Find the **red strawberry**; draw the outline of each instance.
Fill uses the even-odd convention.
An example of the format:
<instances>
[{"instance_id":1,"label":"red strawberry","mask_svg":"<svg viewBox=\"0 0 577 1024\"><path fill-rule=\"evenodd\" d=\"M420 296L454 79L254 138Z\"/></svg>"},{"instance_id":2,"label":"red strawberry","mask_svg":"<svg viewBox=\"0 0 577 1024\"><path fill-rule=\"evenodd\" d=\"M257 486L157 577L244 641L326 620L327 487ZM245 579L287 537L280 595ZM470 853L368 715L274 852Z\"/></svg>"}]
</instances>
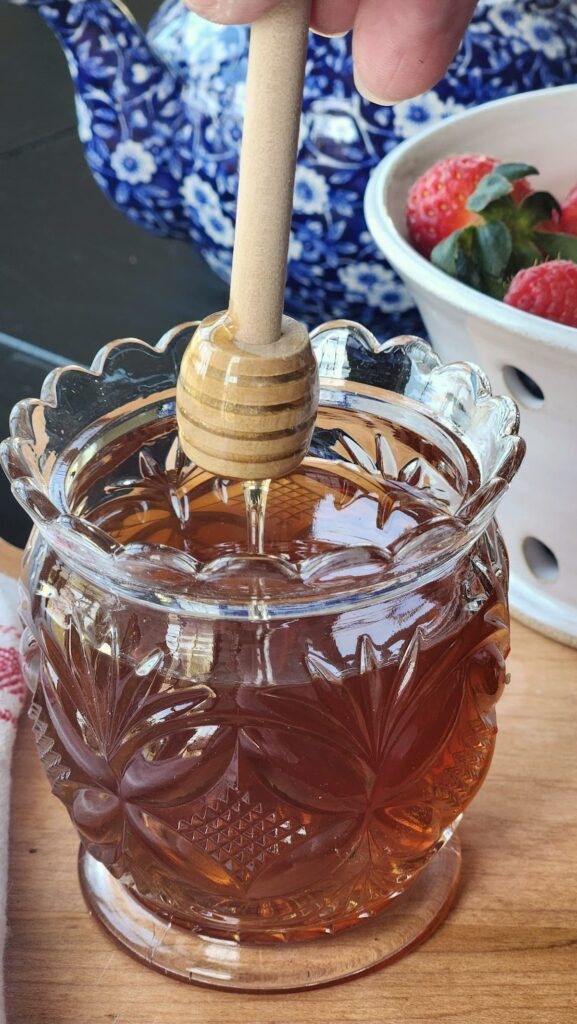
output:
<instances>
[{"instance_id":1,"label":"red strawberry","mask_svg":"<svg viewBox=\"0 0 577 1024\"><path fill-rule=\"evenodd\" d=\"M413 186L409 194L407 206L407 219L410 238L414 246L428 258L436 245L455 231L470 225L481 224L483 219L476 213L466 208L467 201L475 191L481 180L499 165L499 161L490 157L479 155L461 155L444 158L423 174ZM512 197L518 203L533 190L525 178L514 181Z\"/></svg>"},{"instance_id":2,"label":"red strawberry","mask_svg":"<svg viewBox=\"0 0 577 1024\"><path fill-rule=\"evenodd\" d=\"M544 318L577 328L577 264L568 260L557 259L542 263L520 271L514 277L505 296L504 300L507 304Z\"/></svg>"},{"instance_id":3,"label":"red strawberry","mask_svg":"<svg viewBox=\"0 0 577 1024\"><path fill-rule=\"evenodd\" d=\"M562 210L560 224L557 230L572 235L577 235L577 185L575 185L567 197L562 205Z\"/></svg>"}]
</instances>

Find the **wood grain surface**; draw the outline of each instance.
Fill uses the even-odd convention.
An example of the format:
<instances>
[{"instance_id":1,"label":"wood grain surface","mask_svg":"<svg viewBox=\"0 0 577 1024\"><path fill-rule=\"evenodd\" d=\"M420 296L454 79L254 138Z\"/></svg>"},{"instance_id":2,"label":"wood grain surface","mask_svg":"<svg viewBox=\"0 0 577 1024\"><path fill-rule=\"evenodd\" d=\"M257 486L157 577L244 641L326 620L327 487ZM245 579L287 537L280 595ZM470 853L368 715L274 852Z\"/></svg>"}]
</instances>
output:
<instances>
[{"instance_id":1,"label":"wood grain surface","mask_svg":"<svg viewBox=\"0 0 577 1024\"><path fill-rule=\"evenodd\" d=\"M577 653L514 623L511 684L500 703L500 736L492 769L484 787L462 824L463 876L458 900L444 925L428 942L396 964L355 981L302 994L270 996L242 995L212 991L168 980L133 961L112 943L84 908L76 877L77 844L65 811L49 792L34 749L28 721L22 722L15 752L9 898L9 940L7 954L8 1024L295 1024L302 1021L311 1024L435 1024L576 1024L577 1008ZM18 558L0 546L0 567L15 571Z\"/></svg>"},{"instance_id":2,"label":"wood grain surface","mask_svg":"<svg viewBox=\"0 0 577 1024\"><path fill-rule=\"evenodd\" d=\"M17 577L19 571L22 552L17 548L9 544L0 537L0 572L13 577Z\"/></svg>"}]
</instances>

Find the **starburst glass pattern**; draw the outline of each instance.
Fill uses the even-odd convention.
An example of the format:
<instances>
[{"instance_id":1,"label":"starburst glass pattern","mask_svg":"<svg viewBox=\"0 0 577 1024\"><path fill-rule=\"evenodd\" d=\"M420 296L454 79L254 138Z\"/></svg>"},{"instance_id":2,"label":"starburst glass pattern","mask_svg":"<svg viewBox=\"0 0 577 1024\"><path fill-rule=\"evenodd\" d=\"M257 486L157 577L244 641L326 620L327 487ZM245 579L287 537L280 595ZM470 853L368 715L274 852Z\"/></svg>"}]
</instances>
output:
<instances>
[{"instance_id":1,"label":"starburst glass pattern","mask_svg":"<svg viewBox=\"0 0 577 1024\"><path fill-rule=\"evenodd\" d=\"M206 651L206 637L182 621L157 637L166 624L158 619L100 607L90 596L74 589L69 573L53 561L49 573L55 588L41 599L35 592L32 628L40 651L40 684L31 713L45 770L89 851L119 877L126 878L158 910L166 909L214 935L233 930L249 937L307 937L319 930L332 932L374 914L414 879L448 836L483 780L492 756L496 732L494 706L504 687L508 634L505 561L494 526L444 585L414 594L399 631L399 607L382 605L378 616L397 622L387 636L379 618L363 633L362 620L335 616L307 630L284 623L275 632L257 624L212 624L213 667L206 681L188 676L186 655L197 640ZM255 685L256 646L267 647L271 675ZM472 579L481 581L471 604Z\"/></svg>"}]
</instances>

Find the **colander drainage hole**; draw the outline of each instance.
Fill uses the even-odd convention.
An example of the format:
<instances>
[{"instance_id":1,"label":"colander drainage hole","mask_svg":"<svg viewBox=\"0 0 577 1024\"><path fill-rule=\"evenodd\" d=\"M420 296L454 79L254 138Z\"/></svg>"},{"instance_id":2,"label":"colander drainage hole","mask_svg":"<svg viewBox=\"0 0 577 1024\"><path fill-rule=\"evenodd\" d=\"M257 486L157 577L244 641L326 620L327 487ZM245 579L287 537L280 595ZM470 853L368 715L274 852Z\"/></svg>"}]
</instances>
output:
<instances>
[{"instance_id":1,"label":"colander drainage hole","mask_svg":"<svg viewBox=\"0 0 577 1024\"><path fill-rule=\"evenodd\" d=\"M527 537L523 542L522 548L525 559L529 568L536 578L544 582L553 582L559 577L559 566L558 559L550 548L540 540L534 537Z\"/></svg>"},{"instance_id":2,"label":"colander drainage hole","mask_svg":"<svg viewBox=\"0 0 577 1024\"><path fill-rule=\"evenodd\" d=\"M507 365L503 367L503 376L507 387L515 399L525 406L531 408L538 408L544 403L545 397L544 392L534 379L523 371L511 365Z\"/></svg>"}]
</instances>

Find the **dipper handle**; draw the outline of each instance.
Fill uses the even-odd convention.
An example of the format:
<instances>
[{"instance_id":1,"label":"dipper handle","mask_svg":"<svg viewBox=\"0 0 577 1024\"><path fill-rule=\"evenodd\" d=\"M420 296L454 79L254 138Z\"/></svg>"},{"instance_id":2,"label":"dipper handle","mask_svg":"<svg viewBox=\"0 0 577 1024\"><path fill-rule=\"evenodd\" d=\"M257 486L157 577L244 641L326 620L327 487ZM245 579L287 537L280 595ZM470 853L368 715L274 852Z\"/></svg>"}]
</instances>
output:
<instances>
[{"instance_id":1,"label":"dipper handle","mask_svg":"<svg viewBox=\"0 0 577 1024\"><path fill-rule=\"evenodd\" d=\"M248 72L246 110L243 135L229 311L237 325L237 337L248 344L261 346L279 339L281 331L291 219L310 13L311 0L284 0L252 26Z\"/></svg>"},{"instance_id":2,"label":"dipper handle","mask_svg":"<svg viewBox=\"0 0 577 1024\"><path fill-rule=\"evenodd\" d=\"M298 466L310 442L318 400L318 372L306 327L282 315L311 0L284 0L252 26L229 311L206 318L197 330L182 361L177 391L177 415L181 443L188 456L205 469L219 476L255 480L282 476Z\"/></svg>"}]
</instances>

